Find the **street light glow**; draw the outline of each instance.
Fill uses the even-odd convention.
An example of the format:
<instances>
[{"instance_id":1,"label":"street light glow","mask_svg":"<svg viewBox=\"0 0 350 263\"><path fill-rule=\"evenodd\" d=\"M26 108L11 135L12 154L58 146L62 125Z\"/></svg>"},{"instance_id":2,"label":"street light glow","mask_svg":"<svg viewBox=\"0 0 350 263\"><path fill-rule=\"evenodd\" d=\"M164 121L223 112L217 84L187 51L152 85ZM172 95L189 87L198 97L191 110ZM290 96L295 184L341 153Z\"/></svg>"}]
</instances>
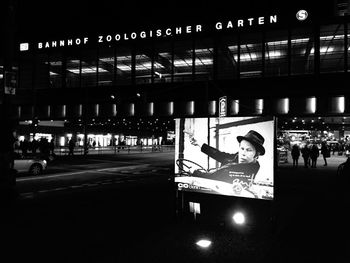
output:
<instances>
[{"instance_id":1,"label":"street light glow","mask_svg":"<svg viewBox=\"0 0 350 263\"><path fill-rule=\"evenodd\" d=\"M206 248L208 248L211 244L212 242L210 240L204 239L202 239L197 242L196 243L199 247Z\"/></svg>"},{"instance_id":2,"label":"street light glow","mask_svg":"<svg viewBox=\"0 0 350 263\"><path fill-rule=\"evenodd\" d=\"M232 216L234 222L239 225L241 225L245 223L245 215L241 212L236 212L233 216L233 218Z\"/></svg>"}]
</instances>

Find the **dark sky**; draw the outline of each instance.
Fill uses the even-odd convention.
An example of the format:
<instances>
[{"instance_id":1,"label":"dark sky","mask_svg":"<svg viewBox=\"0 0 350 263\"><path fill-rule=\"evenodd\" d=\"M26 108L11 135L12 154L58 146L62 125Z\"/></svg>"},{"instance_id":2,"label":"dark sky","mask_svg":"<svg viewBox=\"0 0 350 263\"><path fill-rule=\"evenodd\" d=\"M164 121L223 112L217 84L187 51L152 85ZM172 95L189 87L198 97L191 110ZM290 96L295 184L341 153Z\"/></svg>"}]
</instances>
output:
<instances>
[{"instance_id":1,"label":"dark sky","mask_svg":"<svg viewBox=\"0 0 350 263\"><path fill-rule=\"evenodd\" d=\"M277 0L264 1L260 0L228 1L222 1L220 0L208 2L204 1L179 1L175 0L162 2L156 1L113 1L101 0L97 1L67 0L52 1L48 0L38 0L34 1L22 0L11 0L18 2L16 15L17 31L22 37L48 37L70 35L79 33L83 34L96 31L101 32L110 32L115 30L128 29L134 30L154 27L158 25L187 24L194 22L199 23L210 22L225 18L235 18L239 15L250 14L258 14L262 13L266 10L274 12L277 11L283 12L295 9L295 6L304 6L310 8L327 10L331 9L335 0L311 1L292 0L290 1Z\"/></svg>"}]
</instances>

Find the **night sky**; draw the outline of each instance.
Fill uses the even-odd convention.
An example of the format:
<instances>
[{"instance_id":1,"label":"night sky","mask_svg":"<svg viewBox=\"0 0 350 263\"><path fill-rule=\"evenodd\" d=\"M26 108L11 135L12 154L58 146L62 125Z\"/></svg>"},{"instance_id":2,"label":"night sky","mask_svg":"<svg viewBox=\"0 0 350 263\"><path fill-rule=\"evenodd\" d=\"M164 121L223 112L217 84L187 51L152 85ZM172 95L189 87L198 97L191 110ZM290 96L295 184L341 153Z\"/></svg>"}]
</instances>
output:
<instances>
[{"instance_id":1,"label":"night sky","mask_svg":"<svg viewBox=\"0 0 350 263\"><path fill-rule=\"evenodd\" d=\"M266 11L283 13L301 7L325 10L322 12L330 12L333 8L333 0L322 1L322 6L320 2L295 0L289 2L272 0L268 1L247 0L243 1L217 1L213 2L197 1L164 1L163 5L156 1L147 1L143 2L129 1L108 1L104 0L94 1L83 1L79 0L75 1L62 0L58 1L34 1L16 0L18 2L16 15L17 31L19 35L25 38L29 37L31 38L56 37L75 34L78 33L83 34L91 32L109 32L112 30L125 30L130 29L135 30L158 26L165 26L183 24L212 22L221 19L228 19L248 15L260 15ZM215 7L211 5L215 3Z\"/></svg>"}]
</instances>

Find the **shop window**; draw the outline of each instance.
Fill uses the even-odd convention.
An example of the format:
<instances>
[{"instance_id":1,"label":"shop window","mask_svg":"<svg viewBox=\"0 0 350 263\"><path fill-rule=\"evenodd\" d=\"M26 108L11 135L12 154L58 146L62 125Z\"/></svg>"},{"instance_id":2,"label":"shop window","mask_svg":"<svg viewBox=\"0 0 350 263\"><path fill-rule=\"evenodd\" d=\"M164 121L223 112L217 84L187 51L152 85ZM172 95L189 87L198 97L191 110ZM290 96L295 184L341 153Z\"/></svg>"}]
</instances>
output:
<instances>
[{"instance_id":1,"label":"shop window","mask_svg":"<svg viewBox=\"0 0 350 263\"><path fill-rule=\"evenodd\" d=\"M321 26L320 31L320 72L340 72L344 71L344 26L339 24L335 25Z\"/></svg>"},{"instance_id":2,"label":"shop window","mask_svg":"<svg viewBox=\"0 0 350 263\"><path fill-rule=\"evenodd\" d=\"M182 41L175 42L174 47L174 81L177 82L185 82L192 81L193 79L193 56L192 41L187 40L185 41L186 40Z\"/></svg>"},{"instance_id":3,"label":"shop window","mask_svg":"<svg viewBox=\"0 0 350 263\"><path fill-rule=\"evenodd\" d=\"M265 76L282 76L288 74L288 36L287 31L276 31L274 32L269 32L266 34L265 47Z\"/></svg>"},{"instance_id":4,"label":"shop window","mask_svg":"<svg viewBox=\"0 0 350 263\"><path fill-rule=\"evenodd\" d=\"M314 73L314 49L315 45L314 40L314 36L312 32L312 28L303 27L305 28L296 29L291 32L291 74L293 75L306 74L310 74Z\"/></svg>"},{"instance_id":5,"label":"shop window","mask_svg":"<svg viewBox=\"0 0 350 263\"><path fill-rule=\"evenodd\" d=\"M238 42L237 37L226 37L224 38L223 38L218 41L217 50L217 78L220 79L233 79L237 78L238 66Z\"/></svg>"},{"instance_id":6,"label":"shop window","mask_svg":"<svg viewBox=\"0 0 350 263\"><path fill-rule=\"evenodd\" d=\"M98 86L109 86L113 85L114 81L114 76L115 68L116 64L114 63L116 62L115 57L115 49L106 47L99 50L98 65L99 70L98 71Z\"/></svg>"},{"instance_id":7,"label":"shop window","mask_svg":"<svg viewBox=\"0 0 350 263\"><path fill-rule=\"evenodd\" d=\"M262 77L262 33L250 33L241 36L240 53L239 55L240 59L240 78L247 78Z\"/></svg>"}]
</instances>

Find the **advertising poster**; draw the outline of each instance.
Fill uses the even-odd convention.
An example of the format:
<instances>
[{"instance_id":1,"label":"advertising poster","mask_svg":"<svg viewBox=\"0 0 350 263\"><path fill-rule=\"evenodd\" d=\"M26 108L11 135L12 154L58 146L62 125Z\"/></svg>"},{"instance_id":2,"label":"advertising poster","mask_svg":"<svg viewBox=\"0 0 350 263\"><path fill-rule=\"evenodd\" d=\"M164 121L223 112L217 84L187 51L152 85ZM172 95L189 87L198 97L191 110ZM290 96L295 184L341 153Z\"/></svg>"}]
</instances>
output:
<instances>
[{"instance_id":1,"label":"advertising poster","mask_svg":"<svg viewBox=\"0 0 350 263\"><path fill-rule=\"evenodd\" d=\"M176 119L175 172L175 182L178 190L251 198L264 199L272 200L274 191L273 185L274 181L274 152L275 130L275 120L271 117L214 117L210 118L188 118Z\"/></svg>"}]
</instances>

